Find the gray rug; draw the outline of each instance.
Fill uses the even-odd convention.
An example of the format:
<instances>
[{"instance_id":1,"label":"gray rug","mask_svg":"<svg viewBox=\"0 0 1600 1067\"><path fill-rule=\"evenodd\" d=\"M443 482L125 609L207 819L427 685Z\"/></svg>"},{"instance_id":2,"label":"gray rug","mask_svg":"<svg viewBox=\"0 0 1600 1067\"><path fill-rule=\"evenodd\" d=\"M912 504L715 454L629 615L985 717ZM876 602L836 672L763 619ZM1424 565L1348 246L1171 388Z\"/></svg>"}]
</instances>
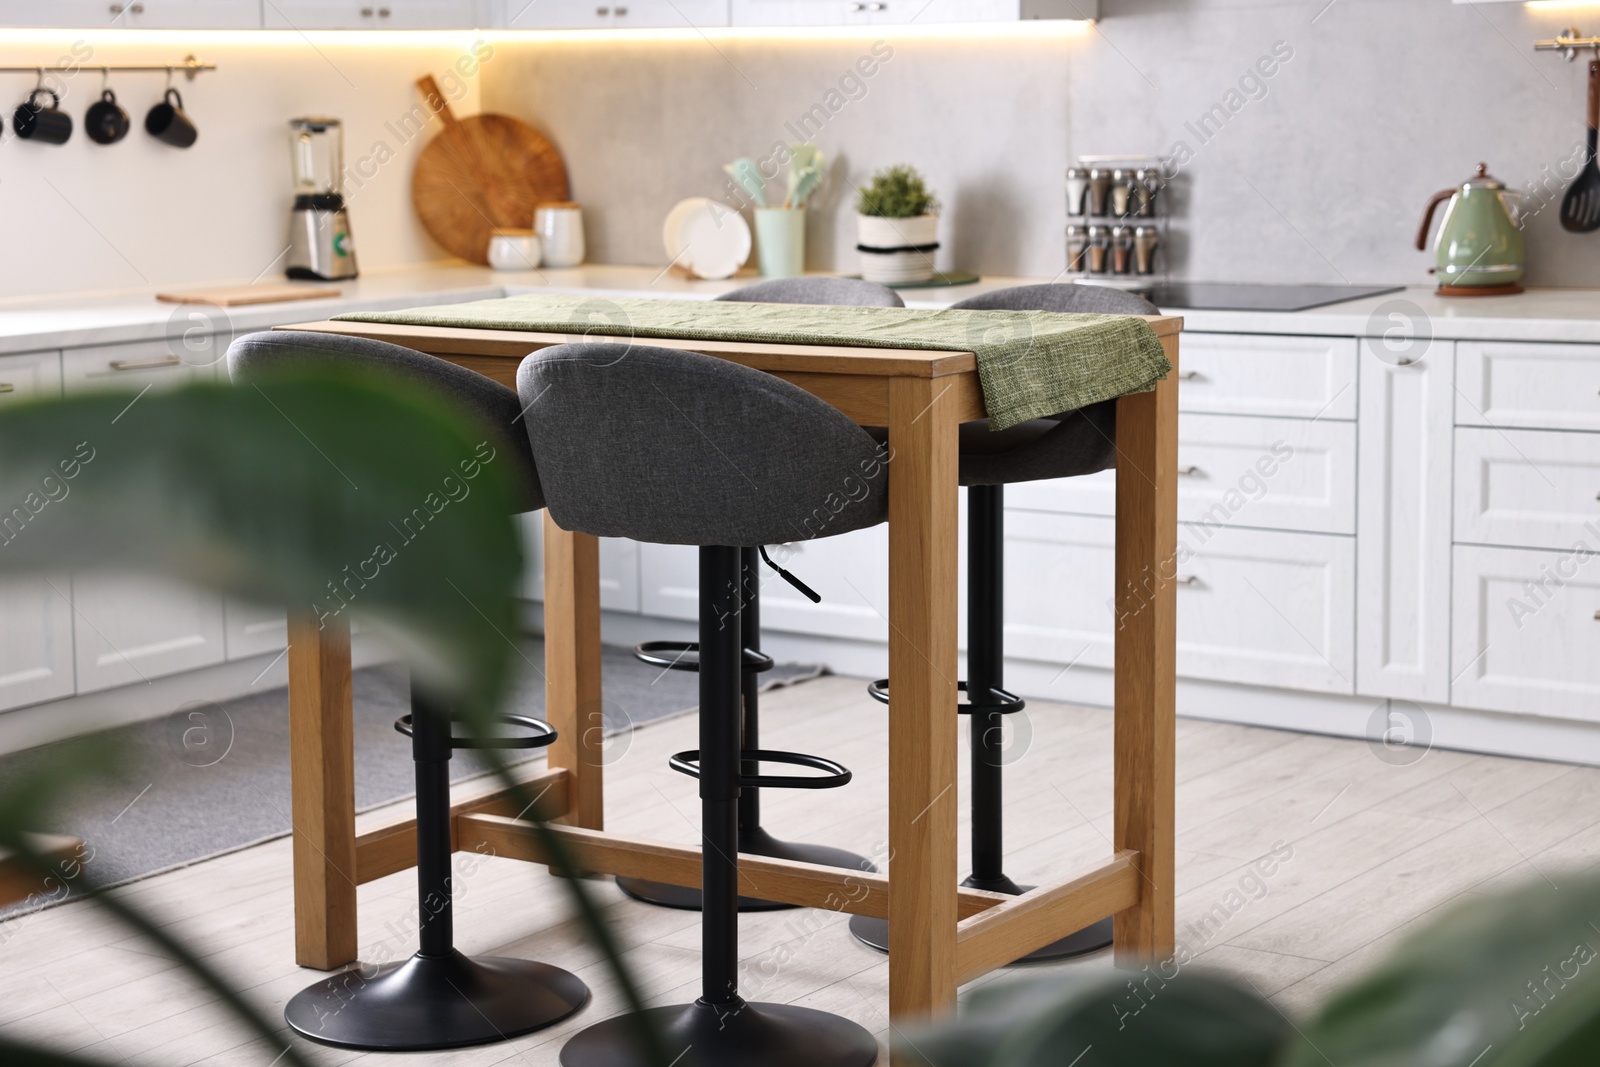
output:
<instances>
[{"instance_id":1,"label":"gray rug","mask_svg":"<svg viewBox=\"0 0 1600 1067\"><path fill-rule=\"evenodd\" d=\"M106 732L124 758L118 775L77 792L55 815L52 825L33 828L80 837L93 850L92 869L100 884L119 884L288 834L290 826L287 690L276 689L225 702L188 704L170 715ZM414 784L409 739L393 730L394 720L409 710L409 686L403 666L385 665L354 672L355 801L359 812L412 795ZM605 645L602 657L605 727L614 744L624 744L631 729L693 710L697 702L697 674L654 668L637 662L626 649ZM543 663L542 642L533 638L525 647L527 662L508 710L543 718L543 679L530 665ZM768 689L821 676L823 667L780 664L766 675ZM0 781L8 778L55 745L0 757ZM460 750L452 762L454 780L482 773L486 767L475 753Z\"/></svg>"}]
</instances>

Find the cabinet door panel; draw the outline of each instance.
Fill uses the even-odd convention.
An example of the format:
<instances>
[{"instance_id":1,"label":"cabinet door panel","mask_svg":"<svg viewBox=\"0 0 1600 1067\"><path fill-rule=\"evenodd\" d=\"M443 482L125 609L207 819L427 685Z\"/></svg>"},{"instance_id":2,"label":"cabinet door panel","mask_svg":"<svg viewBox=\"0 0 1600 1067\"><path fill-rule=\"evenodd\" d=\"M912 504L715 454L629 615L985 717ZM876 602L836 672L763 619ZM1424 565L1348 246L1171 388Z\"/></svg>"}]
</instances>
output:
<instances>
[{"instance_id":1,"label":"cabinet door panel","mask_svg":"<svg viewBox=\"0 0 1600 1067\"><path fill-rule=\"evenodd\" d=\"M64 574L22 576L0 581L0 710L71 696L75 688L72 613L69 600L70 578Z\"/></svg>"},{"instance_id":2,"label":"cabinet door panel","mask_svg":"<svg viewBox=\"0 0 1600 1067\"><path fill-rule=\"evenodd\" d=\"M1177 667L1180 676L1297 689L1347 693L1353 690L1354 544L1350 537L1181 525L1179 529ZM1008 655L1054 663L1111 668L1115 519L1007 512L1006 642Z\"/></svg>"},{"instance_id":3,"label":"cabinet door panel","mask_svg":"<svg viewBox=\"0 0 1600 1067\"><path fill-rule=\"evenodd\" d=\"M304 0L271 0L264 5L263 22L268 29L384 29L391 30L472 28L480 23L474 0Z\"/></svg>"},{"instance_id":4,"label":"cabinet door panel","mask_svg":"<svg viewBox=\"0 0 1600 1067\"><path fill-rule=\"evenodd\" d=\"M1357 343L1354 338L1185 333L1179 393L1179 411L1350 420L1356 417L1356 379Z\"/></svg>"},{"instance_id":5,"label":"cabinet door panel","mask_svg":"<svg viewBox=\"0 0 1600 1067\"><path fill-rule=\"evenodd\" d=\"M1178 511L1179 521L1348 534L1355 529L1356 432L1353 424L1345 422L1222 416L1182 413L1179 419L1179 456ZM1016 484L1005 489L1008 506L1040 510L1112 515L1115 509L1115 471L1105 471L1091 476Z\"/></svg>"},{"instance_id":6,"label":"cabinet door panel","mask_svg":"<svg viewBox=\"0 0 1600 1067\"><path fill-rule=\"evenodd\" d=\"M59 351L47 351L4 356L0 356L0 411L11 405L34 399L52 399L60 397L62 385L61 370L61 355Z\"/></svg>"},{"instance_id":7,"label":"cabinet door panel","mask_svg":"<svg viewBox=\"0 0 1600 1067\"><path fill-rule=\"evenodd\" d=\"M632 613L640 611L640 544L622 538L601 538L599 548L600 578L600 602L603 609ZM543 510L518 516L518 522L522 529L525 557L522 596L530 600L542 602L544 586L543 537Z\"/></svg>"},{"instance_id":8,"label":"cabinet door panel","mask_svg":"<svg viewBox=\"0 0 1600 1067\"><path fill-rule=\"evenodd\" d=\"M1450 558L1453 466L1452 462L1453 362L1450 342L1433 341L1413 363L1397 367L1367 341L1363 343L1360 371L1358 542L1358 691L1366 695L1438 702L1448 701L1450 678Z\"/></svg>"},{"instance_id":9,"label":"cabinet door panel","mask_svg":"<svg viewBox=\"0 0 1600 1067\"><path fill-rule=\"evenodd\" d=\"M78 692L89 692L219 663L226 657L222 597L175 583L139 576L94 576L73 578L74 622Z\"/></svg>"},{"instance_id":10,"label":"cabinet door panel","mask_svg":"<svg viewBox=\"0 0 1600 1067\"><path fill-rule=\"evenodd\" d=\"M1455 541L1518 547L1566 549L1581 540L1600 542L1600 435L1564 432L1462 428L1456 430Z\"/></svg>"},{"instance_id":11,"label":"cabinet door panel","mask_svg":"<svg viewBox=\"0 0 1600 1067\"><path fill-rule=\"evenodd\" d=\"M1459 342L1457 359L1460 390L1456 398L1456 422L1461 425L1588 430L1600 430L1600 345L1520 342Z\"/></svg>"},{"instance_id":12,"label":"cabinet door panel","mask_svg":"<svg viewBox=\"0 0 1600 1067\"><path fill-rule=\"evenodd\" d=\"M287 645L286 613L282 608L256 604L229 597L224 604L226 658L230 661L264 653L282 651Z\"/></svg>"},{"instance_id":13,"label":"cabinet door panel","mask_svg":"<svg viewBox=\"0 0 1600 1067\"><path fill-rule=\"evenodd\" d=\"M261 0L48 0L3 0L0 4L0 25L95 29L255 29L261 26Z\"/></svg>"},{"instance_id":14,"label":"cabinet door panel","mask_svg":"<svg viewBox=\"0 0 1600 1067\"><path fill-rule=\"evenodd\" d=\"M1455 550L1452 704L1475 708L1600 721L1600 657L1594 654L1600 642L1600 550L1591 537L1587 551L1554 552L1458 545Z\"/></svg>"},{"instance_id":15,"label":"cabinet door panel","mask_svg":"<svg viewBox=\"0 0 1600 1067\"><path fill-rule=\"evenodd\" d=\"M524 0L504 0L499 23L511 28L534 29L594 29L703 28L727 26L729 22L728 0L556 0L540 0L532 4Z\"/></svg>"}]
</instances>

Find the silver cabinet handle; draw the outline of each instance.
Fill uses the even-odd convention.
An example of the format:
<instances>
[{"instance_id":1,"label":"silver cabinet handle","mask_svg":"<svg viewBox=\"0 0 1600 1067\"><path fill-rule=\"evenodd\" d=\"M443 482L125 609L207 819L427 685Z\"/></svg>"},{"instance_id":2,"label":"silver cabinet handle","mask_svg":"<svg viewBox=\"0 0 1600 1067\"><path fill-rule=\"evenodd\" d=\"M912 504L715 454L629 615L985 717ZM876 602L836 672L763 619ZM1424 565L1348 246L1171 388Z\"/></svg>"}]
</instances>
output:
<instances>
[{"instance_id":1,"label":"silver cabinet handle","mask_svg":"<svg viewBox=\"0 0 1600 1067\"><path fill-rule=\"evenodd\" d=\"M391 11L389 7L380 7L378 10L378 14L380 18L386 18L390 17Z\"/></svg>"},{"instance_id":2,"label":"silver cabinet handle","mask_svg":"<svg viewBox=\"0 0 1600 1067\"><path fill-rule=\"evenodd\" d=\"M5 382L0 382L0 394L7 394L15 391L15 386L13 383Z\"/></svg>"},{"instance_id":3,"label":"silver cabinet handle","mask_svg":"<svg viewBox=\"0 0 1600 1067\"><path fill-rule=\"evenodd\" d=\"M618 17L626 17L630 10L624 6L615 7L615 15Z\"/></svg>"},{"instance_id":4,"label":"silver cabinet handle","mask_svg":"<svg viewBox=\"0 0 1600 1067\"><path fill-rule=\"evenodd\" d=\"M601 6L596 8L596 15L599 17L607 17L610 13L610 8L606 6Z\"/></svg>"},{"instance_id":5,"label":"silver cabinet handle","mask_svg":"<svg viewBox=\"0 0 1600 1067\"><path fill-rule=\"evenodd\" d=\"M130 9L133 14L142 14L144 11L144 4L135 2Z\"/></svg>"},{"instance_id":6,"label":"silver cabinet handle","mask_svg":"<svg viewBox=\"0 0 1600 1067\"><path fill-rule=\"evenodd\" d=\"M1600 610L1597 610L1594 615L1595 621L1600 621Z\"/></svg>"},{"instance_id":7,"label":"silver cabinet handle","mask_svg":"<svg viewBox=\"0 0 1600 1067\"><path fill-rule=\"evenodd\" d=\"M1179 467L1176 472L1179 476L1188 477L1200 476L1201 472L1199 467L1192 465Z\"/></svg>"},{"instance_id":8,"label":"silver cabinet handle","mask_svg":"<svg viewBox=\"0 0 1600 1067\"><path fill-rule=\"evenodd\" d=\"M369 18L374 15L374 9L369 6L360 8L360 14L362 17Z\"/></svg>"},{"instance_id":9,"label":"silver cabinet handle","mask_svg":"<svg viewBox=\"0 0 1600 1067\"><path fill-rule=\"evenodd\" d=\"M1177 378L1181 381L1198 380L1204 377L1198 370L1185 370L1178 373Z\"/></svg>"},{"instance_id":10,"label":"silver cabinet handle","mask_svg":"<svg viewBox=\"0 0 1600 1067\"><path fill-rule=\"evenodd\" d=\"M1174 578L1174 582L1179 585L1193 585L1197 584L1199 580L1197 576L1193 575L1180 575Z\"/></svg>"},{"instance_id":11,"label":"silver cabinet handle","mask_svg":"<svg viewBox=\"0 0 1600 1067\"><path fill-rule=\"evenodd\" d=\"M178 356L167 356L152 359L140 360L114 360L109 363L110 368L115 371L125 371L166 367L179 365L182 361Z\"/></svg>"}]
</instances>

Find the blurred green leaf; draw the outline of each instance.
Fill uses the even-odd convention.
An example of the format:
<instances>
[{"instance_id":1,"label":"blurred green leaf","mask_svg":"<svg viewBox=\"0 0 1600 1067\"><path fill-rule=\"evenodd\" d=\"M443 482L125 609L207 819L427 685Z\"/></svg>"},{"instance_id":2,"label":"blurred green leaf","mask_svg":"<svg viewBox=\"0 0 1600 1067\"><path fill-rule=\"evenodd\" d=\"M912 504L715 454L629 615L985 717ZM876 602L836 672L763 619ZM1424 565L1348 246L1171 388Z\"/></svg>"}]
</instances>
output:
<instances>
[{"instance_id":1,"label":"blurred green leaf","mask_svg":"<svg viewBox=\"0 0 1600 1067\"><path fill-rule=\"evenodd\" d=\"M246 386L194 385L168 392L109 393L15 406L0 419L0 571L114 568L166 575L247 598L346 619L354 613L400 647L421 678L472 709L493 708L507 680L521 553L513 518L509 458L498 455L465 420L406 383L327 370L300 371Z\"/></svg>"},{"instance_id":2,"label":"blurred green leaf","mask_svg":"<svg viewBox=\"0 0 1600 1067\"><path fill-rule=\"evenodd\" d=\"M1053 975L1048 978L993 983L970 993L956 1023L897 1036L896 1051L929 1067L1251 1067L1268 1067L1292 1029L1284 1016L1254 992L1213 973L1184 970L1168 979L1154 965L1139 972Z\"/></svg>"},{"instance_id":3,"label":"blurred green leaf","mask_svg":"<svg viewBox=\"0 0 1600 1067\"><path fill-rule=\"evenodd\" d=\"M1467 900L1452 907L1399 944L1385 963L1331 1001L1305 1029L1306 1038L1284 1060L1284 1067L1323 1067L1330 1061L1342 1067L1558 1067L1600 1062L1600 899L1600 875L1567 873L1559 876L1559 887L1539 879L1515 891Z\"/></svg>"}]
</instances>

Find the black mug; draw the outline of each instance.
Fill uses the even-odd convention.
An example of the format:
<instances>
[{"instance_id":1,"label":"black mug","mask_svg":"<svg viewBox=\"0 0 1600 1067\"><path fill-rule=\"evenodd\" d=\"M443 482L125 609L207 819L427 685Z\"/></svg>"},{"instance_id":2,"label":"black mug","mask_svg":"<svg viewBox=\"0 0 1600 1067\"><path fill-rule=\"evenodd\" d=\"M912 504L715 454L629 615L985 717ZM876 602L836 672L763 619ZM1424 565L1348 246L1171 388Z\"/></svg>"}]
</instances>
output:
<instances>
[{"instance_id":1,"label":"black mug","mask_svg":"<svg viewBox=\"0 0 1600 1067\"><path fill-rule=\"evenodd\" d=\"M162 141L177 148L187 148L194 144L197 138L197 129L184 112L181 96L176 89L168 88L164 94L163 101L152 107L148 113L145 122L146 132Z\"/></svg>"},{"instance_id":2,"label":"black mug","mask_svg":"<svg viewBox=\"0 0 1600 1067\"><path fill-rule=\"evenodd\" d=\"M107 145L118 142L126 136L130 127L130 119L126 111L120 107L113 92L108 88L102 92L100 100L90 106L85 114L85 129L88 136L98 144Z\"/></svg>"},{"instance_id":3,"label":"black mug","mask_svg":"<svg viewBox=\"0 0 1600 1067\"><path fill-rule=\"evenodd\" d=\"M13 129L19 138L33 140L48 144L59 145L66 143L72 134L73 124L72 116L59 108L59 96L52 90L37 88L30 93L26 103L17 107L13 117ZM40 95L49 95L51 103L49 107L43 107L37 102Z\"/></svg>"}]
</instances>

